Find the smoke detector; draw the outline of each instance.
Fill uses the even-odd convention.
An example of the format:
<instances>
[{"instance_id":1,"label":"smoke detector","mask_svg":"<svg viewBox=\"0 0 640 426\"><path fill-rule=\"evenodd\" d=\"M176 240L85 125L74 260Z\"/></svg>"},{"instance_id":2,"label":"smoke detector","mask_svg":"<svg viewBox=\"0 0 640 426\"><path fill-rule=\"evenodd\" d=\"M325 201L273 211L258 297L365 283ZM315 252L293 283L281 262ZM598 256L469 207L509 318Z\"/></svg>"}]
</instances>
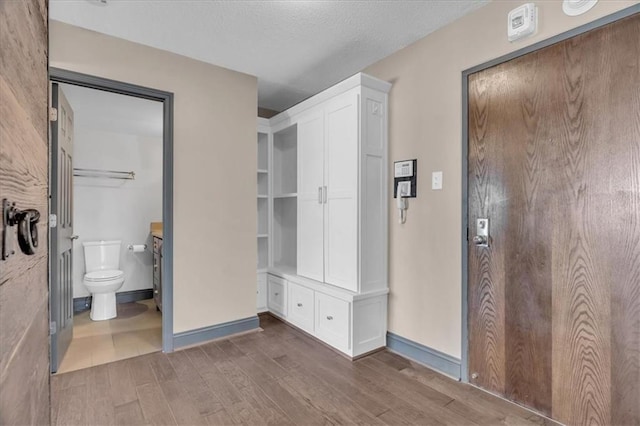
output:
<instances>
[{"instance_id":1,"label":"smoke detector","mask_svg":"<svg viewBox=\"0 0 640 426\"><path fill-rule=\"evenodd\" d=\"M595 6L598 0L563 0L562 8L565 14L569 16L578 16L584 14Z\"/></svg>"}]
</instances>

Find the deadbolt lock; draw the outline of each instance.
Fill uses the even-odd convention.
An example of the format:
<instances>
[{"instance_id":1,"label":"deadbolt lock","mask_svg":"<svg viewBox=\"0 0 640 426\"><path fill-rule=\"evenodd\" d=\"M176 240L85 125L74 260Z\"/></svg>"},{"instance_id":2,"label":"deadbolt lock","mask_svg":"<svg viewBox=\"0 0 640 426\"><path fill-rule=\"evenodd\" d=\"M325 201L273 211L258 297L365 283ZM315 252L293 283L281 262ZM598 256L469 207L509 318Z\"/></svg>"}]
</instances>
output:
<instances>
[{"instance_id":1,"label":"deadbolt lock","mask_svg":"<svg viewBox=\"0 0 640 426\"><path fill-rule=\"evenodd\" d=\"M480 218L476 220L476 234L472 240L475 245L479 247L489 247L489 218Z\"/></svg>"}]
</instances>

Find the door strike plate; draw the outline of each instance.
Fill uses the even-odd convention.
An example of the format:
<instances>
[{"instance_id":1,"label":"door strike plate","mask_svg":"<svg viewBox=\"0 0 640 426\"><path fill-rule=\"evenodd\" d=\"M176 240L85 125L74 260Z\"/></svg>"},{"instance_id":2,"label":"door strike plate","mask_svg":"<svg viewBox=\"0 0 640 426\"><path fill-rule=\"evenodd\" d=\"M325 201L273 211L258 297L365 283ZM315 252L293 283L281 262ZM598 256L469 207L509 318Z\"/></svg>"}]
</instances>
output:
<instances>
[{"instance_id":1,"label":"door strike plate","mask_svg":"<svg viewBox=\"0 0 640 426\"><path fill-rule=\"evenodd\" d=\"M12 227L17 224L16 217L17 210L14 203L12 203L7 199L2 199L2 215L3 219L2 226L2 251L1 260L7 260L11 256L15 254L15 250L11 246L11 239L9 234L13 231Z\"/></svg>"}]
</instances>

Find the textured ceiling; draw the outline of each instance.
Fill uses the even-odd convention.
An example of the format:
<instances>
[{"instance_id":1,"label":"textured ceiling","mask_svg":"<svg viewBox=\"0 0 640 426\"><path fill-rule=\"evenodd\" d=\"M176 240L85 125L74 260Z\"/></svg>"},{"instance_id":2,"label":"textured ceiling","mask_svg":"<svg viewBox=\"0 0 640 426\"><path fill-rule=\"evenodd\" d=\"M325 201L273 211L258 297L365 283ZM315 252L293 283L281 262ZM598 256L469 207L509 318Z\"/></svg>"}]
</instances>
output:
<instances>
[{"instance_id":1,"label":"textured ceiling","mask_svg":"<svg viewBox=\"0 0 640 426\"><path fill-rule=\"evenodd\" d=\"M107 0L107 6L98 6L97 0L50 0L50 18L172 52L256 76L259 80L258 106L281 111L340 81L471 11L483 6L489 0L394 0L327 1L167 0Z\"/></svg>"}]
</instances>

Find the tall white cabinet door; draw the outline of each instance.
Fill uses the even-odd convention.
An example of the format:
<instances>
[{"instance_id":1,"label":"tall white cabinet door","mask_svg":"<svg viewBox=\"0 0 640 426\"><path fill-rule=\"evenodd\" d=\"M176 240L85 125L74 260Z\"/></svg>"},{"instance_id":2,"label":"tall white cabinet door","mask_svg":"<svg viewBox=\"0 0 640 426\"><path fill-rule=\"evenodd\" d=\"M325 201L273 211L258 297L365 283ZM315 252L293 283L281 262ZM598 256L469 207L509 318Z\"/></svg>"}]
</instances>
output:
<instances>
[{"instance_id":1,"label":"tall white cabinet door","mask_svg":"<svg viewBox=\"0 0 640 426\"><path fill-rule=\"evenodd\" d=\"M358 133L359 93L349 92L334 99L325 107L325 184L327 188L324 224L324 274L325 282L353 291L358 291L358 155Z\"/></svg>"},{"instance_id":2,"label":"tall white cabinet door","mask_svg":"<svg viewBox=\"0 0 640 426\"><path fill-rule=\"evenodd\" d=\"M309 116L300 120L297 125L298 137L297 141L298 163L297 185L298 189L297 212L297 274L318 281L324 281L323 234L323 216L324 196L323 192L324 170L323 158L324 154L324 117L321 110L317 114Z\"/></svg>"}]
</instances>

